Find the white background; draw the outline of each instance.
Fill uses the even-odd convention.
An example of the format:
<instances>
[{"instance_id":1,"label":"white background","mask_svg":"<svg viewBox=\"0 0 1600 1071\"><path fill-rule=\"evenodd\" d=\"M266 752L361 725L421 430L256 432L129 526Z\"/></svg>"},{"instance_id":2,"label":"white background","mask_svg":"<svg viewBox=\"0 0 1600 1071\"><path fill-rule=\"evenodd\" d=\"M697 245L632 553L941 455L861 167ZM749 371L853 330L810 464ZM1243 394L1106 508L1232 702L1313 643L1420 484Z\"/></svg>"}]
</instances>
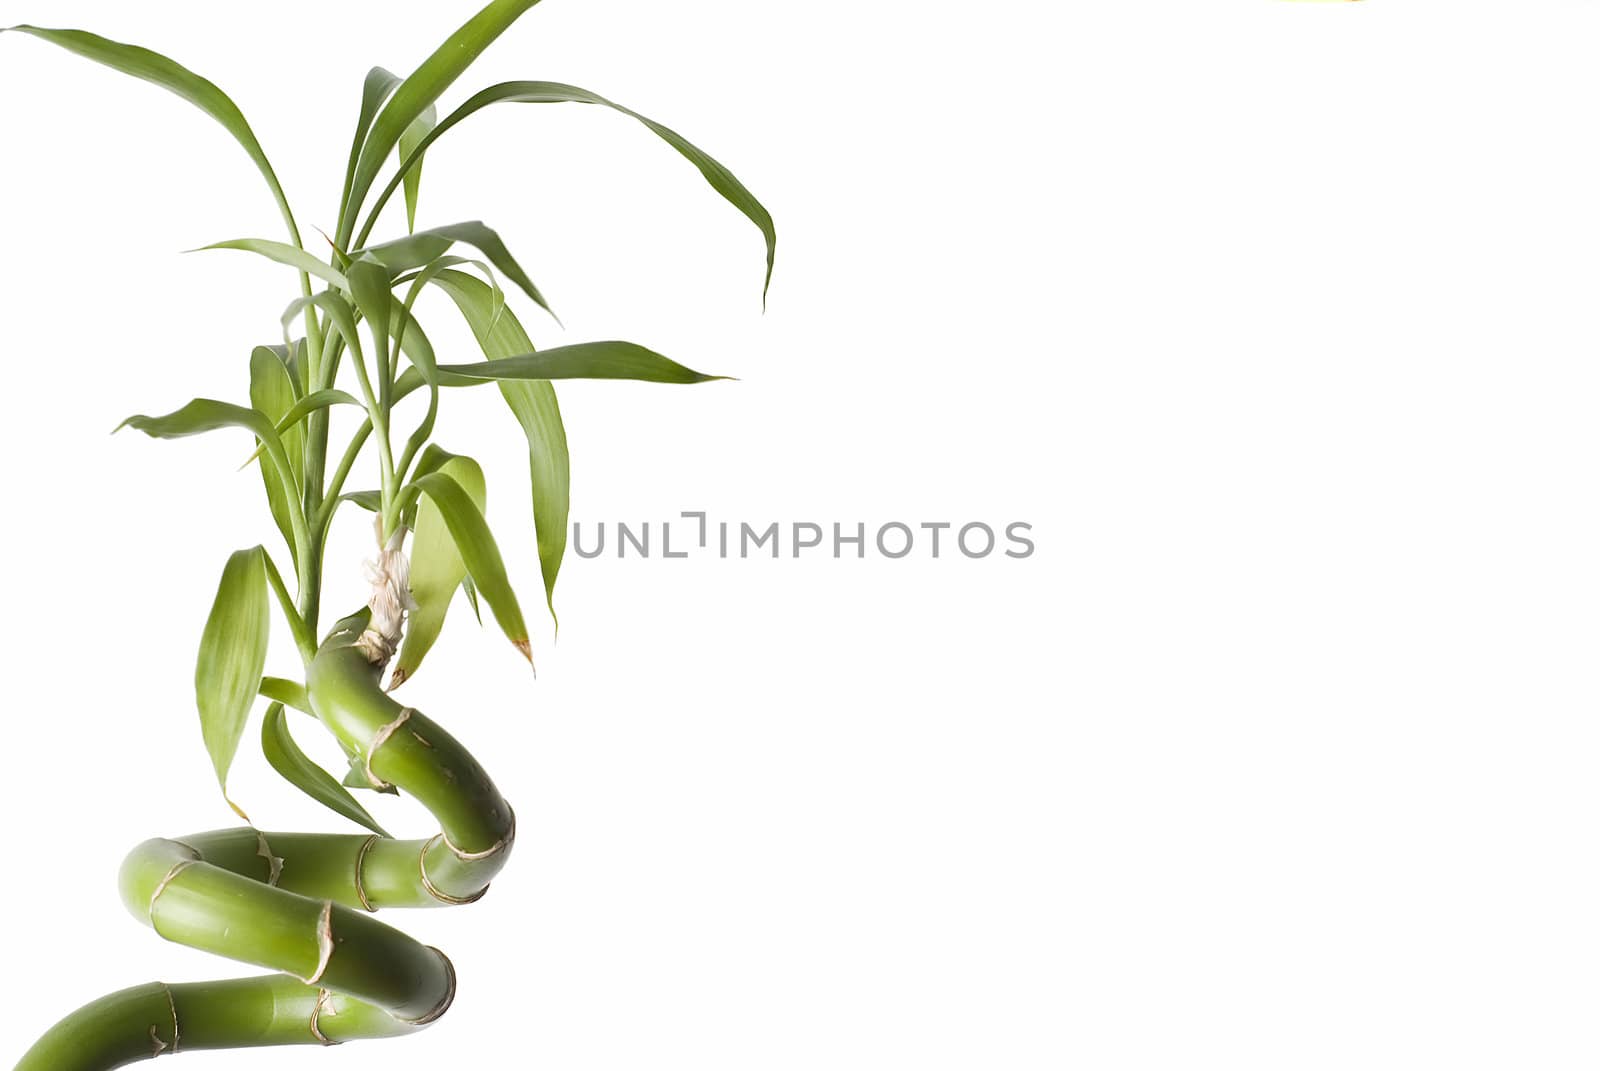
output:
<instances>
[{"instance_id":1,"label":"white background","mask_svg":"<svg viewBox=\"0 0 1600 1071\"><path fill-rule=\"evenodd\" d=\"M695 508L729 520L1032 522L1039 550L1031 560L568 561L560 587L561 643L541 624L536 684L503 642L460 613L409 693L483 755L523 819L515 864L480 906L395 920L456 959L463 985L452 1015L418 1039L294 1056L318 1067L420 1069L489 1057L502 1067L760 1069L1591 1068L1600 1060L1596 816L1600 275L1600 10L1590 3L1385 0L1336 5L1230 2L754 4L746 0L549 0L517 25L445 101L503 77L572 80L666 120L731 165L778 217L781 250L769 310L760 314L760 239L679 157L624 118L581 107L491 109L452 133L428 159L421 222L483 218L503 231L568 325L525 316L539 344L621 336L743 381L692 388L586 383L564 389L579 521L658 520ZM163 412L196 395L243 399L249 347L272 339L293 275L238 254L177 251L232 236L280 236L271 201L228 136L181 102L27 38L0 37L0 307L4 313L5 659L5 1059L82 1000L137 981L231 975L237 968L161 942L120 910L113 881L122 853L145 837L227 825L192 712L192 651L226 553L273 536L239 435L169 443L104 433L130 411ZM84 26L164 50L223 83L253 121L309 228L330 227L361 76L372 62L405 72L472 10L471 3L7 3L0 20ZM489 391L448 395L444 442L488 460L492 516L533 611L538 601L519 431ZM248 736L234 792L266 828L339 828L267 770ZM352 510L332 547L329 613L359 602L366 531ZM282 1052L186 1056L193 1068L284 1067ZM427 818L398 804L381 815L416 836ZM475 359L442 325L451 358Z\"/></svg>"}]
</instances>

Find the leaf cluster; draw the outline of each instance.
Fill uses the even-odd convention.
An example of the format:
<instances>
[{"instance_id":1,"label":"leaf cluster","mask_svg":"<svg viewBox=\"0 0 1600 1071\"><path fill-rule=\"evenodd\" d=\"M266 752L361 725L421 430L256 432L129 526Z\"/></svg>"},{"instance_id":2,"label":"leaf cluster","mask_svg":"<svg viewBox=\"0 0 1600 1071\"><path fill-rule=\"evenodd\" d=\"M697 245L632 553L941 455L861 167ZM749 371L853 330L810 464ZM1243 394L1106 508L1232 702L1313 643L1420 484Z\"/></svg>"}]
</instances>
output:
<instances>
[{"instance_id":1,"label":"leaf cluster","mask_svg":"<svg viewBox=\"0 0 1600 1071\"><path fill-rule=\"evenodd\" d=\"M324 550L331 523L344 502L372 512L380 544L404 529L412 530L412 592L416 606L395 664L391 688L416 674L441 631L457 591L464 591L476 614L481 601L511 644L528 656L528 627L486 515L487 489L479 462L444 450L433 438L442 400L450 390L495 384L526 439L536 543L546 603L553 615L555 585L565 550L570 488L569 449L553 382L568 379L621 379L688 385L715 380L630 341L594 341L536 351L499 280L553 317L549 304L497 231L477 220L415 230L424 160L448 131L489 105L577 103L609 109L634 119L693 164L715 191L759 229L766 249L765 296L777 241L771 215L727 168L670 128L586 89L555 82L517 81L488 86L439 119L438 102L477 57L538 0L491 0L405 78L377 66L365 77L344 173L336 231L326 261L306 250L289 200L246 117L217 85L164 55L80 30L16 26L9 31L29 35L174 93L216 120L253 160L282 216L287 240L240 237L204 247L245 252L288 267L297 274L301 290L282 313L283 337L250 352L248 399L235 402L198 398L162 416L131 416L123 425L163 439L237 428L252 436L267 509L291 567L283 570L263 544L230 555L202 635L194 682L203 738L222 790L258 696L270 701L262 728L262 747L271 766L312 798L382 835L383 831L347 789L370 788L356 761L342 783L307 757L291 736L286 707L314 714L302 683L265 675L270 623L274 603L307 666L316 653ZM471 361L441 363L414 307L429 286L445 293L468 326L481 352ZM372 240L385 208L402 191L407 231L386 241ZM330 415L341 407L356 411L359 424L336 452ZM422 418L411 428L397 428L399 402L425 391ZM346 490L347 480L362 465L376 477L371 490Z\"/></svg>"}]
</instances>

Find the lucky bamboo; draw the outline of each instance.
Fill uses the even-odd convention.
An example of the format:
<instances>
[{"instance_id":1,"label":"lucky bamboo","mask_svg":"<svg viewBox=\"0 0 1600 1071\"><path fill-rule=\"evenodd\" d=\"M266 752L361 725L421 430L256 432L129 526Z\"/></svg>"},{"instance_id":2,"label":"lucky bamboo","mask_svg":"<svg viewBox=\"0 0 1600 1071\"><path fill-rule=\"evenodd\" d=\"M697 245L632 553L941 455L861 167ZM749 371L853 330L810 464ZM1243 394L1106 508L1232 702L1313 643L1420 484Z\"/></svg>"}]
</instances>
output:
<instances>
[{"instance_id":1,"label":"lucky bamboo","mask_svg":"<svg viewBox=\"0 0 1600 1071\"><path fill-rule=\"evenodd\" d=\"M575 102L611 108L637 120L694 164L714 189L761 229L770 279L775 236L770 215L728 170L672 130L589 91L552 82L510 82L484 89L439 121L434 105L467 66L537 0L493 0L404 79L376 67L366 78L329 261L307 254L288 199L246 119L217 86L159 53L76 30L11 27L176 93L219 121L254 160L282 214L289 240L241 239L216 246L261 255L296 270L301 294L284 312L285 338L251 353L249 405L198 399L163 417L130 417L128 426L169 439L236 426L252 433L270 514L292 565L284 570L264 545L229 556L202 639L195 680L202 733L222 790L252 709L265 702L261 745L271 765L296 787L369 831L357 834L265 832L251 825L141 844L127 857L119 883L126 908L163 938L277 973L228 981L139 985L86 1004L47 1032L17 1064L18 1071L97 1071L185 1050L324 1044L407 1035L438 1020L455 998L456 975L446 955L371 917L379 909L466 905L479 899L512 853L516 816L478 761L441 726L391 693L417 670L457 593L484 605L513 646L531 660L528 628L485 514L482 469L433 442L442 390L496 383L527 439L541 573L550 603L565 543L569 478L566 442L552 380L587 377L692 384L712 379L629 342L593 342L536 351L500 288L502 276L541 308L549 306L497 234L478 222L413 230L421 163L440 135L488 104ZM376 537L369 604L317 639L327 534L345 503L371 510ZM483 360L442 364L412 308L428 285L445 291L471 328ZM440 831L427 839L395 840L374 820L350 789L411 794L432 813ZM287 709L298 710L333 736L350 762L343 780L313 764L295 744ZM290 630L301 660L300 680L266 675L267 635L274 606ZM404 189L408 233L377 245L369 241L386 203ZM426 414L404 439L396 438L395 405L419 390L427 392ZM348 406L360 413L344 448L333 451L333 414ZM344 484L366 459L377 488L349 493ZM387 167L393 174L369 207L367 197Z\"/></svg>"}]
</instances>

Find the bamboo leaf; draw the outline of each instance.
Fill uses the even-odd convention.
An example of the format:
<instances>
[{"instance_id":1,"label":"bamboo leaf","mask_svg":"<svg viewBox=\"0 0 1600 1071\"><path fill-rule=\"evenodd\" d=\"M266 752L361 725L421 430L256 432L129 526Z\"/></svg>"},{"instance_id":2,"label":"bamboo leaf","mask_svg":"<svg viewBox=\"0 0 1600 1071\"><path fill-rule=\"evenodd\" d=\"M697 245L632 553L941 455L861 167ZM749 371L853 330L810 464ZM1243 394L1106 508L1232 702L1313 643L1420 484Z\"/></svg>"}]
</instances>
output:
<instances>
[{"instance_id":1,"label":"bamboo leaf","mask_svg":"<svg viewBox=\"0 0 1600 1071\"><path fill-rule=\"evenodd\" d=\"M313 295L295 299L289 304L279 319L286 331L289 325L309 306L315 306L326 311L332 324L359 360L364 352L356 328L355 314L349 302L335 291L325 290Z\"/></svg>"},{"instance_id":2,"label":"bamboo leaf","mask_svg":"<svg viewBox=\"0 0 1600 1071\"><path fill-rule=\"evenodd\" d=\"M338 218L342 227L346 218L354 213L348 204L361 151L369 131L379 109L403 79L381 67L373 67L364 80L362 102L348 160Z\"/></svg>"},{"instance_id":3,"label":"bamboo leaf","mask_svg":"<svg viewBox=\"0 0 1600 1071\"><path fill-rule=\"evenodd\" d=\"M426 136L437 124L437 110L431 103L411 124L400 138L397 149L399 161L404 161L415 151ZM419 152L414 166L407 170L404 176L404 193L407 211L407 232L414 232L417 202L424 159Z\"/></svg>"},{"instance_id":4,"label":"bamboo leaf","mask_svg":"<svg viewBox=\"0 0 1600 1071\"><path fill-rule=\"evenodd\" d=\"M256 349L277 360L288 373L296 399L305 393L307 369L300 358L304 347L304 338L281 345L261 346Z\"/></svg>"},{"instance_id":5,"label":"bamboo leaf","mask_svg":"<svg viewBox=\"0 0 1600 1071\"><path fill-rule=\"evenodd\" d=\"M506 573L502 557L481 511L461 484L442 470L417 477L410 485L433 502L466 568L502 630L517 649L531 662L531 652L526 624Z\"/></svg>"},{"instance_id":6,"label":"bamboo leaf","mask_svg":"<svg viewBox=\"0 0 1600 1071\"><path fill-rule=\"evenodd\" d=\"M169 439L186 437L230 427L247 428L264 442L283 447L271 420L258 410L209 399L194 399L175 412L155 417L139 414L127 418L116 428L131 427L155 438Z\"/></svg>"},{"instance_id":7,"label":"bamboo leaf","mask_svg":"<svg viewBox=\"0 0 1600 1071\"><path fill-rule=\"evenodd\" d=\"M441 44L412 74L396 87L367 134L354 174L338 244L348 246L355 218L384 162L414 121L426 110L494 40L539 0L492 0Z\"/></svg>"},{"instance_id":8,"label":"bamboo leaf","mask_svg":"<svg viewBox=\"0 0 1600 1071\"><path fill-rule=\"evenodd\" d=\"M236 239L205 245L189 252L216 250L236 250L254 253L274 262L293 267L302 272L316 276L341 289L348 290L348 283L344 275L312 254L289 244L263 239Z\"/></svg>"},{"instance_id":9,"label":"bamboo leaf","mask_svg":"<svg viewBox=\"0 0 1600 1071\"><path fill-rule=\"evenodd\" d=\"M424 657L438 639L455 592L468 580L468 571L437 503L425 497L417 505L411 556L410 587L417 606L409 615L404 639L396 660L391 689L415 675ZM439 472L451 478L463 489L481 514L486 506L486 488L482 469L472 458L450 455L437 459L424 455L418 472Z\"/></svg>"},{"instance_id":10,"label":"bamboo leaf","mask_svg":"<svg viewBox=\"0 0 1600 1071\"><path fill-rule=\"evenodd\" d=\"M570 457L564 426L554 387L547 381L500 381L501 394L521 427L528 445L531 492L537 549L548 610L554 619L553 593L566 548L570 498ZM463 272L445 271L433 281L450 296L471 328L485 357L492 361L533 352L533 343L512 311L505 307L499 291Z\"/></svg>"},{"instance_id":11,"label":"bamboo leaf","mask_svg":"<svg viewBox=\"0 0 1600 1071\"><path fill-rule=\"evenodd\" d=\"M418 144L389 185L379 196L371 215L373 220L412 166L419 164L428 147L453 126L484 107L497 103L586 103L608 108L638 121L670 145L693 164L716 192L755 224L764 238L766 249L766 269L763 288L763 300L769 287L775 259L776 236L774 222L769 212L729 169L670 128L590 91L567 84L539 81L513 81L492 86L474 95L438 124L431 133Z\"/></svg>"},{"instance_id":12,"label":"bamboo leaf","mask_svg":"<svg viewBox=\"0 0 1600 1071\"><path fill-rule=\"evenodd\" d=\"M278 422L294 407L296 384L289 369L277 353L267 347L257 347L252 352L250 360L250 397L253 409L271 421ZM272 467L262 466L261 473L271 515L298 565L288 497L290 489L285 487L278 472ZM293 472L300 473L304 441L303 432L287 436L280 430L279 435ZM257 448L257 455L264 449L264 445Z\"/></svg>"},{"instance_id":13,"label":"bamboo leaf","mask_svg":"<svg viewBox=\"0 0 1600 1071\"><path fill-rule=\"evenodd\" d=\"M382 493L378 489L345 493L340 496L340 500L350 502L369 512L378 513L382 507Z\"/></svg>"},{"instance_id":14,"label":"bamboo leaf","mask_svg":"<svg viewBox=\"0 0 1600 1071\"><path fill-rule=\"evenodd\" d=\"M310 797L336 813L386 838L391 836L334 777L307 757L294 740L288 726L283 703L275 702L269 707L262 726L262 747L269 764L286 780Z\"/></svg>"},{"instance_id":15,"label":"bamboo leaf","mask_svg":"<svg viewBox=\"0 0 1600 1071\"><path fill-rule=\"evenodd\" d=\"M125 420L118 428L131 427L155 438L169 439L186 437L230 427L244 428L254 433L274 463L287 491L294 486L291 465L287 451L271 420L260 411L210 399L195 399L176 411L159 417L136 415Z\"/></svg>"},{"instance_id":16,"label":"bamboo leaf","mask_svg":"<svg viewBox=\"0 0 1600 1071\"><path fill-rule=\"evenodd\" d=\"M303 432L297 426L313 413L337 405L350 405L363 408L361 401L344 391L330 388L314 392L298 400L277 419L275 427L288 448L291 435L298 443L303 443ZM263 448L259 447L246 461L247 466L259 456ZM296 466L298 471L299 461L291 448L291 460Z\"/></svg>"},{"instance_id":17,"label":"bamboo leaf","mask_svg":"<svg viewBox=\"0 0 1600 1071\"><path fill-rule=\"evenodd\" d=\"M292 433L311 413L338 405L346 405L362 407L362 403L355 397L342 390L330 388L314 392L296 402L279 420L276 426L279 433L286 436Z\"/></svg>"},{"instance_id":18,"label":"bamboo leaf","mask_svg":"<svg viewBox=\"0 0 1600 1071\"><path fill-rule=\"evenodd\" d=\"M19 24L8 30L34 36L120 72L159 86L181 97L210 116L224 127L246 151L267 183L296 245L300 244L299 234L288 202L277 176L245 117L232 100L213 83L167 57L142 47L113 41L85 31L70 29L51 29Z\"/></svg>"},{"instance_id":19,"label":"bamboo leaf","mask_svg":"<svg viewBox=\"0 0 1600 1071\"><path fill-rule=\"evenodd\" d=\"M373 352L379 404L387 410L391 400L388 352L391 310L395 300L390 291L390 278L383 266L369 257L361 256L349 266L348 273L356 306L368 322L373 342Z\"/></svg>"},{"instance_id":20,"label":"bamboo leaf","mask_svg":"<svg viewBox=\"0 0 1600 1071\"><path fill-rule=\"evenodd\" d=\"M195 674L195 687L203 738L225 797L227 776L238 747L251 706L262 684L270 624L267 584L265 576L265 551L260 546L233 553L224 569L215 600L203 632Z\"/></svg>"},{"instance_id":21,"label":"bamboo leaf","mask_svg":"<svg viewBox=\"0 0 1600 1071\"><path fill-rule=\"evenodd\" d=\"M439 365L440 373L457 379L502 381L507 380L602 379L611 380L630 380L671 384L694 384L730 378L696 372L642 346L621 340L577 344L471 364Z\"/></svg>"},{"instance_id":22,"label":"bamboo leaf","mask_svg":"<svg viewBox=\"0 0 1600 1071\"><path fill-rule=\"evenodd\" d=\"M540 292L508 250L498 233L479 221L468 221L426 229L396 240L364 249L359 252L381 262L394 276L437 260L458 242L473 246L483 253L490 263L519 287L538 305L554 315Z\"/></svg>"}]
</instances>

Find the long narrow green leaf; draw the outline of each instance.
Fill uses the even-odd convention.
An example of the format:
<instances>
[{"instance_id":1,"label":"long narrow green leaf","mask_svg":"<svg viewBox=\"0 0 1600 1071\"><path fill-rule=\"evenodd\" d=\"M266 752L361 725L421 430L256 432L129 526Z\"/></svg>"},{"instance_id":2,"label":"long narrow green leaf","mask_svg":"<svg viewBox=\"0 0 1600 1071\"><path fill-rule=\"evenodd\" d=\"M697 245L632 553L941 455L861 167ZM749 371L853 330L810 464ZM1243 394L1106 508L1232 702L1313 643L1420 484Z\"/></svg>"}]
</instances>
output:
<instances>
[{"instance_id":1,"label":"long narrow green leaf","mask_svg":"<svg viewBox=\"0 0 1600 1071\"><path fill-rule=\"evenodd\" d=\"M195 674L195 688L203 739L226 799L227 776L243 733L245 723L262 681L270 627L269 596L265 575L265 551L259 546L232 554L225 568L202 636ZM243 812L229 800L230 805L243 817Z\"/></svg>"},{"instance_id":2,"label":"long narrow green leaf","mask_svg":"<svg viewBox=\"0 0 1600 1071\"><path fill-rule=\"evenodd\" d=\"M348 248L356 216L381 168L410 126L498 36L539 0L492 0L456 31L393 91L366 137L354 175L338 245Z\"/></svg>"},{"instance_id":3,"label":"long narrow green leaf","mask_svg":"<svg viewBox=\"0 0 1600 1071\"><path fill-rule=\"evenodd\" d=\"M431 103L411 124L400 138L397 149L398 159L402 162L412 154L431 130L437 125L437 110ZM414 166L407 170L404 176L404 190L407 212L407 232L414 232L417 204L424 161L420 154Z\"/></svg>"},{"instance_id":4,"label":"long narrow green leaf","mask_svg":"<svg viewBox=\"0 0 1600 1071\"><path fill-rule=\"evenodd\" d=\"M348 283L344 275L308 252L289 244L265 239L253 239L245 238L214 243L189 251L232 250L249 252L320 278L341 289L348 290Z\"/></svg>"},{"instance_id":5,"label":"long narrow green leaf","mask_svg":"<svg viewBox=\"0 0 1600 1071\"><path fill-rule=\"evenodd\" d=\"M442 470L416 478L410 485L433 502L468 572L508 639L531 662L531 650L526 626L517 600L506 573L502 557L480 509L460 483Z\"/></svg>"},{"instance_id":6,"label":"long narrow green leaf","mask_svg":"<svg viewBox=\"0 0 1600 1071\"><path fill-rule=\"evenodd\" d=\"M258 410L210 399L195 399L178 410L162 416L153 417L140 414L128 418L117 428L132 427L152 437L166 439L182 438L230 427L244 428L254 433L276 465L288 486L292 486L293 469L286 449L271 419Z\"/></svg>"},{"instance_id":7,"label":"long narrow green leaf","mask_svg":"<svg viewBox=\"0 0 1600 1071\"><path fill-rule=\"evenodd\" d=\"M531 495L537 549L548 610L555 619L554 590L566 548L570 498L570 457L563 421L553 385L547 381L503 381L498 384L505 401L520 425L528 442ZM492 361L532 352L533 344L514 313L506 307L498 290L463 272L444 271L433 280L453 300L467 322L486 358Z\"/></svg>"},{"instance_id":8,"label":"long narrow green leaf","mask_svg":"<svg viewBox=\"0 0 1600 1071\"><path fill-rule=\"evenodd\" d=\"M587 379L628 380L670 384L693 384L728 379L694 371L642 346L625 341L603 341L575 344L478 363L439 365L441 375L470 380L532 380Z\"/></svg>"},{"instance_id":9,"label":"long narrow green leaf","mask_svg":"<svg viewBox=\"0 0 1600 1071\"><path fill-rule=\"evenodd\" d=\"M497 103L588 103L611 109L638 121L691 162L718 193L757 226L764 238L766 249L766 269L763 288L763 299L770 284L775 259L776 235L774 222L769 212L729 169L668 127L588 90L566 84L541 81L513 81L492 86L474 95L443 120L419 143L374 204L362 241L384 205L412 167L419 163L430 145L456 124L482 108Z\"/></svg>"},{"instance_id":10,"label":"long narrow green leaf","mask_svg":"<svg viewBox=\"0 0 1600 1071\"><path fill-rule=\"evenodd\" d=\"M401 454L397 471L402 478L415 455L433 434L439 407L439 387L436 357L431 343L411 311L414 300L407 300L401 308L401 319L396 321L395 328L402 349L411 362L413 368L406 370L420 373L429 390L429 402L423 418L408 438Z\"/></svg>"},{"instance_id":11,"label":"long narrow green leaf","mask_svg":"<svg viewBox=\"0 0 1600 1071\"><path fill-rule=\"evenodd\" d=\"M368 256L361 256L349 266L348 273L356 306L368 323L373 343L372 348L379 403L386 412L390 404L390 380L388 363L390 322L394 298L390 290L390 276L382 265Z\"/></svg>"},{"instance_id":12,"label":"long narrow green leaf","mask_svg":"<svg viewBox=\"0 0 1600 1071\"><path fill-rule=\"evenodd\" d=\"M359 400L345 391L331 388L314 392L296 402L278 421L277 430L286 435L293 432L297 425L308 417L311 413L338 405L363 406Z\"/></svg>"},{"instance_id":13,"label":"long narrow green leaf","mask_svg":"<svg viewBox=\"0 0 1600 1071\"><path fill-rule=\"evenodd\" d=\"M406 632L394 666L391 690L413 676L440 634L452 599L469 574L438 505L426 496L418 503L411 554L410 588L417 605L408 616ZM437 459L425 456L418 471L438 471L458 483L481 513L486 507L486 485L481 467L470 457L449 455Z\"/></svg>"},{"instance_id":14,"label":"long narrow green leaf","mask_svg":"<svg viewBox=\"0 0 1600 1071\"><path fill-rule=\"evenodd\" d=\"M354 212L348 204L361 151L378 110L403 79L381 67L373 67L364 80L362 101L348 159L338 218L340 228L344 226L346 218Z\"/></svg>"},{"instance_id":15,"label":"long narrow green leaf","mask_svg":"<svg viewBox=\"0 0 1600 1071\"><path fill-rule=\"evenodd\" d=\"M262 747L269 764L286 780L311 798L338 814L386 838L390 835L335 778L305 755L294 740L288 726L283 703L273 703L268 710L262 725Z\"/></svg>"},{"instance_id":16,"label":"long narrow green leaf","mask_svg":"<svg viewBox=\"0 0 1600 1071\"><path fill-rule=\"evenodd\" d=\"M188 101L220 123L246 151L267 183L296 246L302 245L291 209L277 176L245 117L232 100L213 83L167 57L139 46L113 41L85 31L70 29L51 29L19 24L8 30L34 36L120 72L162 87Z\"/></svg>"},{"instance_id":17,"label":"long narrow green leaf","mask_svg":"<svg viewBox=\"0 0 1600 1071\"><path fill-rule=\"evenodd\" d=\"M337 291L327 290L316 294L296 299L289 304L280 319L286 331L295 318L308 306L314 306L327 311L331 324L358 361L363 359L365 353L356 328L355 313L350 304ZM320 387L331 387L331 381L316 385Z\"/></svg>"},{"instance_id":18,"label":"long narrow green leaf","mask_svg":"<svg viewBox=\"0 0 1600 1071\"><path fill-rule=\"evenodd\" d=\"M288 445L290 436L295 436L298 441L304 440L298 425L313 413L338 405L364 406L359 400L344 391L332 388L314 392L300 399L290 406L276 422L276 429ZM260 447L246 460L246 465L254 461L264 449ZM297 457L291 449L291 459Z\"/></svg>"},{"instance_id":19,"label":"long narrow green leaf","mask_svg":"<svg viewBox=\"0 0 1600 1071\"><path fill-rule=\"evenodd\" d=\"M397 240L361 250L362 254L373 258L383 264L394 276L437 260L458 241L479 249L493 265L515 283L536 303L550 313L550 307L524 270L512 256L498 233L479 221L468 221L426 229Z\"/></svg>"},{"instance_id":20,"label":"long narrow green leaf","mask_svg":"<svg viewBox=\"0 0 1600 1071\"><path fill-rule=\"evenodd\" d=\"M250 396L253 409L277 424L295 405L295 384L289 369L276 353L268 347L257 347L252 352L250 362ZM298 566L298 551L294 539L289 500L291 489L285 486L278 472L272 467L262 466L261 473L271 514ZM300 473L304 438L302 431L287 435L281 427L278 431L293 472ZM265 449L264 444L257 447L258 454Z\"/></svg>"}]
</instances>

